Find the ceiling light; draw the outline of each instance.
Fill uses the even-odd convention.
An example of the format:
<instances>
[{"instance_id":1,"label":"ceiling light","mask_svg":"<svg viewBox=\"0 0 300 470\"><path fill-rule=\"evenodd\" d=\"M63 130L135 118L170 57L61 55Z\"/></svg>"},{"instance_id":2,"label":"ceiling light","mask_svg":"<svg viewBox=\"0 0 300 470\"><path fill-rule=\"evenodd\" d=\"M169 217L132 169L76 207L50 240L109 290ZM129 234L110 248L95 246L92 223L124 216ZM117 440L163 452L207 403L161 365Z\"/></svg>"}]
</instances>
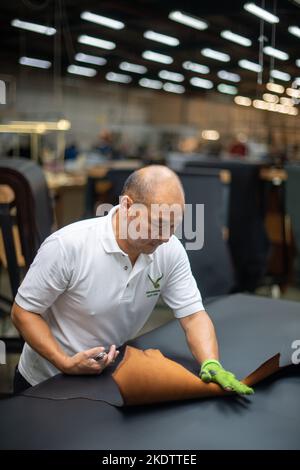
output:
<instances>
[{"instance_id":1,"label":"ceiling light","mask_svg":"<svg viewBox=\"0 0 300 470\"><path fill-rule=\"evenodd\" d=\"M203 30L207 29L208 25L208 23L204 21L199 18L186 14L180 11L171 11L168 17L172 20L185 25L199 30Z\"/></svg>"},{"instance_id":2,"label":"ceiling light","mask_svg":"<svg viewBox=\"0 0 300 470\"><path fill-rule=\"evenodd\" d=\"M294 103L292 98L282 97L280 99L280 103L287 106L293 106Z\"/></svg>"},{"instance_id":3,"label":"ceiling light","mask_svg":"<svg viewBox=\"0 0 300 470\"><path fill-rule=\"evenodd\" d=\"M116 82L121 83L129 83L133 80L132 79L129 75L112 72L108 72L105 77L108 81Z\"/></svg>"},{"instance_id":4,"label":"ceiling light","mask_svg":"<svg viewBox=\"0 0 300 470\"><path fill-rule=\"evenodd\" d=\"M19 59L19 63L22 65L30 66L45 69L47 69L51 67L51 63L52 62L48 61L24 56Z\"/></svg>"},{"instance_id":5,"label":"ceiling light","mask_svg":"<svg viewBox=\"0 0 300 470\"><path fill-rule=\"evenodd\" d=\"M213 88L213 82L209 80L197 77L193 77L189 80L192 85L200 88L209 89Z\"/></svg>"},{"instance_id":6,"label":"ceiling light","mask_svg":"<svg viewBox=\"0 0 300 470\"><path fill-rule=\"evenodd\" d=\"M167 82L163 85L163 89L168 92L176 93L181 94L185 92L185 90L184 86L168 82Z\"/></svg>"},{"instance_id":7,"label":"ceiling light","mask_svg":"<svg viewBox=\"0 0 300 470\"><path fill-rule=\"evenodd\" d=\"M240 75L233 73L222 70L217 73L218 77L222 79L223 80L225 80L238 83L240 80Z\"/></svg>"},{"instance_id":8,"label":"ceiling light","mask_svg":"<svg viewBox=\"0 0 300 470\"><path fill-rule=\"evenodd\" d=\"M238 62L238 63L240 67L257 73L262 71L262 68L260 64L256 63L253 62L245 59L243 59Z\"/></svg>"},{"instance_id":9,"label":"ceiling light","mask_svg":"<svg viewBox=\"0 0 300 470\"><path fill-rule=\"evenodd\" d=\"M87 35L80 35L78 38L78 42L80 43L97 47L104 49L109 50L115 49L116 45L114 42L109 41Z\"/></svg>"},{"instance_id":10,"label":"ceiling light","mask_svg":"<svg viewBox=\"0 0 300 470\"><path fill-rule=\"evenodd\" d=\"M75 60L82 62L88 63L96 65L105 65L107 62L106 58L86 54L82 53L77 53L75 56Z\"/></svg>"},{"instance_id":11,"label":"ceiling light","mask_svg":"<svg viewBox=\"0 0 300 470\"><path fill-rule=\"evenodd\" d=\"M221 37L228 40L238 44L246 47L250 47L252 45L252 41L249 39L245 37L232 32L228 30L225 30L220 33L220 35Z\"/></svg>"},{"instance_id":12,"label":"ceiling light","mask_svg":"<svg viewBox=\"0 0 300 470\"><path fill-rule=\"evenodd\" d=\"M177 82L182 82L184 79L184 75L183 75L179 73L172 72L165 70L161 70L158 75L161 79L174 81Z\"/></svg>"},{"instance_id":13,"label":"ceiling light","mask_svg":"<svg viewBox=\"0 0 300 470\"><path fill-rule=\"evenodd\" d=\"M300 59L297 59L296 62L295 62L297 67L300 67Z\"/></svg>"},{"instance_id":14,"label":"ceiling light","mask_svg":"<svg viewBox=\"0 0 300 470\"><path fill-rule=\"evenodd\" d=\"M43 34L50 36L55 34L56 33L56 29L55 28L42 25L25 21L24 21L17 19L13 19L11 23L12 26L22 29L38 33Z\"/></svg>"},{"instance_id":15,"label":"ceiling light","mask_svg":"<svg viewBox=\"0 0 300 470\"><path fill-rule=\"evenodd\" d=\"M244 9L249 12L268 22L273 24L279 22L279 18L275 15L251 2L244 4Z\"/></svg>"},{"instance_id":16,"label":"ceiling light","mask_svg":"<svg viewBox=\"0 0 300 470\"><path fill-rule=\"evenodd\" d=\"M194 71L192 72L203 74L208 74L210 71L209 67L208 67L204 65L189 61L185 61L184 63L183 61L182 67L187 70Z\"/></svg>"},{"instance_id":17,"label":"ceiling light","mask_svg":"<svg viewBox=\"0 0 300 470\"><path fill-rule=\"evenodd\" d=\"M72 64L68 66L67 71L70 73L84 76L91 77L95 76L97 72L95 69L87 67L80 66Z\"/></svg>"},{"instance_id":18,"label":"ceiling light","mask_svg":"<svg viewBox=\"0 0 300 470\"><path fill-rule=\"evenodd\" d=\"M111 18L96 14L92 13L88 11L85 11L81 13L80 17L85 20L91 22L104 26L117 30L123 29L126 26L123 22L112 19Z\"/></svg>"},{"instance_id":19,"label":"ceiling light","mask_svg":"<svg viewBox=\"0 0 300 470\"><path fill-rule=\"evenodd\" d=\"M272 57L274 57L280 60L287 60L289 59L289 55L285 52L278 49L274 48L270 46L267 46L263 48L264 53Z\"/></svg>"},{"instance_id":20,"label":"ceiling light","mask_svg":"<svg viewBox=\"0 0 300 470\"><path fill-rule=\"evenodd\" d=\"M238 90L235 86L224 84L222 83L217 86L218 91L222 93L234 95L235 94L237 94Z\"/></svg>"},{"instance_id":21,"label":"ceiling light","mask_svg":"<svg viewBox=\"0 0 300 470\"><path fill-rule=\"evenodd\" d=\"M153 61L166 64L170 64L173 62L173 58L167 55L161 54L153 51L147 50L142 53L142 56L144 59Z\"/></svg>"},{"instance_id":22,"label":"ceiling light","mask_svg":"<svg viewBox=\"0 0 300 470\"><path fill-rule=\"evenodd\" d=\"M139 80L139 85L146 88L157 89L161 89L163 85L161 81L157 80L153 80L148 78L143 78Z\"/></svg>"},{"instance_id":23,"label":"ceiling light","mask_svg":"<svg viewBox=\"0 0 300 470\"><path fill-rule=\"evenodd\" d=\"M129 72L141 74L143 74L147 72L147 68L145 66L131 63L124 61L120 63L119 68L124 71Z\"/></svg>"},{"instance_id":24,"label":"ceiling light","mask_svg":"<svg viewBox=\"0 0 300 470\"><path fill-rule=\"evenodd\" d=\"M275 70L271 70L270 75L273 78L278 79L284 81L289 81L291 80L291 76L288 73L277 70L273 69Z\"/></svg>"},{"instance_id":25,"label":"ceiling light","mask_svg":"<svg viewBox=\"0 0 300 470\"><path fill-rule=\"evenodd\" d=\"M246 106L251 106L252 102L252 100L250 98L242 96L236 96L234 99L235 103L239 105Z\"/></svg>"},{"instance_id":26,"label":"ceiling light","mask_svg":"<svg viewBox=\"0 0 300 470\"><path fill-rule=\"evenodd\" d=\"M228 62L230 61L230 57L228 54L208 48L205 48L201 50L201 54L206 57L224 62Z\"/></svg>"},{"instance_id":27,"label":"ceiling light","mask_svg":"<svg viewBox=\"0 0 300 470\"><path fill-rule=\"evenodd\" d=\"M206 140L218 140L220 137L220 135L218 131L214 130L203 130L201 136L202 134L202 138Z\"/></svg>"},{"instance_id":28,"label":"ceiling light","mask_svg":"<svg viewBox=\"0 0 300 470\"><path fill-rule=\"evenodd\" d=\"M286 90L286 94L289 96L293 98L300 99L300 90L295 89L291 88L287 88Z\"/></svg>"},{"instance_id":29,"label":"ceiling light","mask_svg":"<svg viewBox=\"0 0 300 470\"><path fill-rule=\"evenodd\" d=\"M169 36L159 33L149 30L145 32L144 33L144 37L147 39L162 43L171 46L176 46L180 44L180 42L177 38Z\"/></svg>"},{"instance_id":30,"label":"ceiling light","mask_svg":"<svg viewBox=\"0 0 300 470\"><path fill-rule=\"evenodd\" d=\"M256 109L261 109L266 110L268 107L268 103L262 100L254 100L253 103L253 107L258 108Z\"/></svg>"},{"instance_id":31,"label":"ceiling light","mask_svg":"<svg viewBox=\"0 0 300 470\"><path fill-rule=\"evenodd\" d=\"M263 95L263 99L267 102L274 103L278 103L279 101L279 97L276 95L268 93L264 93Z\"/></svg>"},{"instance_id":32,"label":"ceiling light","mask_svg":"<svg viewBox=\"0 0 300 470\"><path fill-rule=\"evenodd\" d=\"M297 26L289 26L288 28L288 32L294 35L295 36L300 38L300 28Z\"/></svg>"},{"instance_id":33,"label":"ceiling light","mask_svg":"<svg viewBox=\"0 0 300 470\"><path fill-rule=\"evenodd\" d=\"M270 82L268 84L267 82L266 88L270 91L281 94L284 93L285 90L283 86L281 85Z\"/></svg>"},{"instance_id":34,"label":"ceiling light","mask_svg":"<svg viewBox=\"0 0 300 470\"><path fill-rule=\"evenodd\" d=\"M293 86L300 86L300 77L297 77L293 79Z\"/></svg>"},{"instance_id":35,"label":"ceiling light","mask_svg":"<svg viewBox=\"0 0 300 470\"><path fill-rule=\"evenodd\" d=\"M298 115L298 109L294 107L291 107L288 114L293 115Z\"/></svg>"}]
</instances>

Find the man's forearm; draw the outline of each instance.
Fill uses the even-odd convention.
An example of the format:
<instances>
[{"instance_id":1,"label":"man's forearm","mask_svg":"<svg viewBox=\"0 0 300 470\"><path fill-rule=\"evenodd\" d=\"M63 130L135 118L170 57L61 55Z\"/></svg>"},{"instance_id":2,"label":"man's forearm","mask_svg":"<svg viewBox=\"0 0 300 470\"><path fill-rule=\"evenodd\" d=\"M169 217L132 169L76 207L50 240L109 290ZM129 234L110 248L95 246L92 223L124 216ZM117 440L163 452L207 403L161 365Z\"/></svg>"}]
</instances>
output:
<instances>
[{"instance_id":1,"label":"man's forearm","mask_svg":"<svg viewBox=\"0 0 300 470\"><path fill-rule=\"evenodd\" d=\"M202 311L183 318L180 321L186 335L187 341L193 355L199 364L208 359L214 359L218 360L219 356L218 348L218 344L214 327L209 315L204 311Z\"/></svg>"},{"instance_id":2,"label":"man's forearm","mask_svg":"<svg viewBox=\"0 0 300 470\"><path fill-rule=\"evenodd\" d=\"M38 314L29 312L14 304L12 315L13 322L21 334L24 339L33 349L50 362L56 366L59 370L63 371L68 357L61 348L55 339L46 321Z\"/></svg>"}]
</instances>

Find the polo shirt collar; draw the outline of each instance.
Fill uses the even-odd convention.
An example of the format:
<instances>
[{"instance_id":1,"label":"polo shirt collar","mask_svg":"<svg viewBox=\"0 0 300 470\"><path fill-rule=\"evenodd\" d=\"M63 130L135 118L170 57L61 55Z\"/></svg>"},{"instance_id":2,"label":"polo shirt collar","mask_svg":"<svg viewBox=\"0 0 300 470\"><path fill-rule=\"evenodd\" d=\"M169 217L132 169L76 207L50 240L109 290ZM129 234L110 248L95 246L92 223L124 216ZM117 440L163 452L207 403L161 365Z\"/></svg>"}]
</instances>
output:
<instances>
[{"instance_id":1,"label":"polo shirt collar","mask_svg":"<svg viewBox=\"0 0 300 470\"><path fill-rule=\"evenodd\" d=\"M101 240L105 251L108 253L120 253L126 256L128 256L119 246L116 239L113 228L112 218L115 213L119 209L120 205L115 205L109 212L105 218L104 230L102 234ZM148 263L153 261L153 254L142 254L142 258Z\"/></svg>"}]
</instances>

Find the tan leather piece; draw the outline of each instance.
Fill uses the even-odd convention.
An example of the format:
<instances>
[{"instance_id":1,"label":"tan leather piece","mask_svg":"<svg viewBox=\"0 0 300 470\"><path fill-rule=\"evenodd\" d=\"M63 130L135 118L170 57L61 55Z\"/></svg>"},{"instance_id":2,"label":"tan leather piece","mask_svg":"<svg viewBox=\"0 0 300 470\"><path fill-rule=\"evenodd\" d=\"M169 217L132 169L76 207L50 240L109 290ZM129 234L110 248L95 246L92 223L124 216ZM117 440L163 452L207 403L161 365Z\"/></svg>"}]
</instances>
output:
<instances>
[{"instance_id":1,"label":"tan leather piece","mask_svg":"<svg viewBox=\"0 0 300 470\"><path fill-rule=\"evenodd\" d=\"M113 377L119 388L124 401L125 405L140 405L171 401L229 395L230 393L223 390L216 384L212 383L206 384L200 378L189 371L179 364L165 357L159 350L155 349L140 350L127 345L123 359L114 372ZM250 386L254 384L273 373L279 370L279 354L266 362L246 378L242 381Z\"/></svg>"}]
</instances>

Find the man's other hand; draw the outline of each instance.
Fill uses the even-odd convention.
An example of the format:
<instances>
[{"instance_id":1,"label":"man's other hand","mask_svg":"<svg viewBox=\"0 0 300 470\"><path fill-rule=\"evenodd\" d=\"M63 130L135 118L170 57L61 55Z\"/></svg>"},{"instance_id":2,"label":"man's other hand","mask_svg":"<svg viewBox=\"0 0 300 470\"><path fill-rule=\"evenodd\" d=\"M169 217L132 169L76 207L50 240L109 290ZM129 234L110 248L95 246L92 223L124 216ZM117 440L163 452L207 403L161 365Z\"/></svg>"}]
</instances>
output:
<instances>
[{"instance_id":1,"label":"man's other hand","mask_svg":"<svg viewBox=\"0 0 300 470\"><path fill-rule=\"evenodd\" d=\"M247 395L254 394L254 390L241 382L237 379L234 374L230 372L225 370L218 361L214 360L206 360L202 365L200 373L200 377L203 381L207 383L212 382L216 383L221 386L225 390L234 392L238 394Z\"/></svg>"}]
</instances>

